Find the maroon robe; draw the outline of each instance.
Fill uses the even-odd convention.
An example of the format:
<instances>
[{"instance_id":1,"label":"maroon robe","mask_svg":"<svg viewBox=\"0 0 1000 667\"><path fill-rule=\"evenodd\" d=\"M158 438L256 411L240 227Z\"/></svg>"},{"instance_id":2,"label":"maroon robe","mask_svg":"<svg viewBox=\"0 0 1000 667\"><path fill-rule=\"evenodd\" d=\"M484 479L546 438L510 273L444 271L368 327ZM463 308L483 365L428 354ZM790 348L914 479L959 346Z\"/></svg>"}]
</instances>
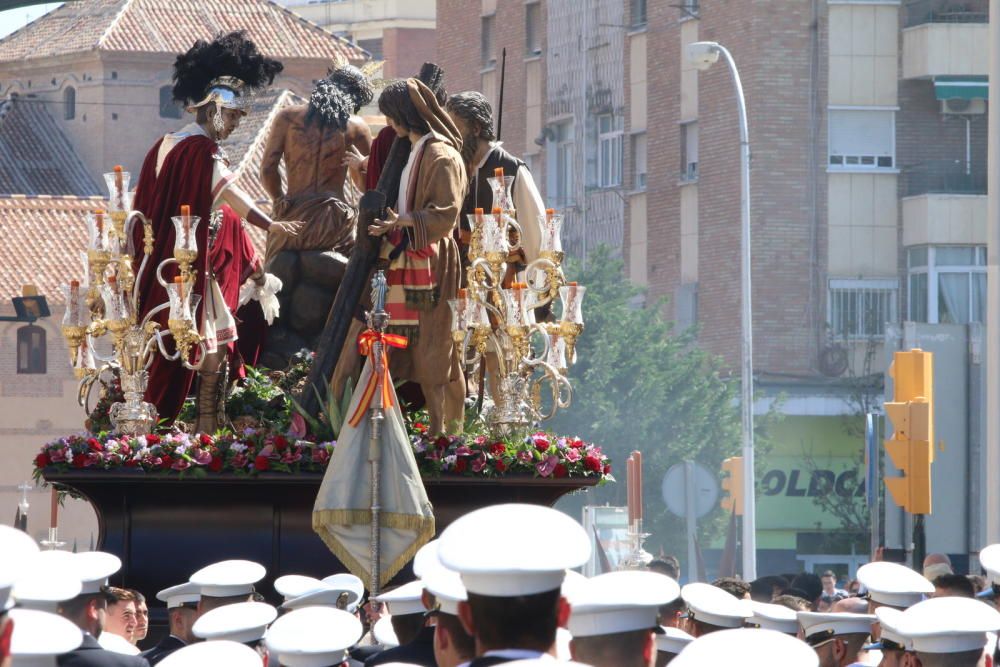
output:
<instances>
[{"instance_id":1,"label":"maroon robe","mask_svg":"<svg viewBox=\"0 0 1000 667\"><path fill-rule=\"evenodd\" d=\"M387 126L380 131L371 145L369 150L368 163L366 174L366 190L375 190L385 163L388 157L389 152L396 137L395 131L391 127Z\"/></svg>"},{"instance_id":2,"label":"maroon robe","mask_svg":"<svg viewBox=\"0 0 1000 667\"><path fill-rule=\"evenodd\" d=\"M172 216L180 215L181 205L191 205L191 215L200 217L196 238L200 252L192 269L195 273L194 294L203 296L196 315L196 325L200 327L204 307L208 270L212 271L231 312L236 313L240 287L261 263L248 236L244 231L240 217L226 205L222 206L222 224L211 250L207 252L209 223L213 200L212 181L217 144L206 136L191 136L177 143L167 155L157 175L156 170L157 159L162 139L151 148L142 166L133 207L152 220L154 245L144 274L139 282L139 320L153 308L167 301L166 291L155 278L155 269L163 259L172 258L175 238ZM149 372L149 383L144 399L156 406L161 419L172 422L180 411L191 388L195 372L187 369L178 361L170 361L155 353ZM136 271L142 259L143 237L142 225L136 224L133 230L133 241L136 252L134 264ZM178 273L177 265L172 263L161 274L169 284ZM168 309L163 309L153 319L167 330ZM174 352L173 340L168 338L166 342L167 352ZM229 343L231 357L236 345Z\"/></svg>"}]
</instances>

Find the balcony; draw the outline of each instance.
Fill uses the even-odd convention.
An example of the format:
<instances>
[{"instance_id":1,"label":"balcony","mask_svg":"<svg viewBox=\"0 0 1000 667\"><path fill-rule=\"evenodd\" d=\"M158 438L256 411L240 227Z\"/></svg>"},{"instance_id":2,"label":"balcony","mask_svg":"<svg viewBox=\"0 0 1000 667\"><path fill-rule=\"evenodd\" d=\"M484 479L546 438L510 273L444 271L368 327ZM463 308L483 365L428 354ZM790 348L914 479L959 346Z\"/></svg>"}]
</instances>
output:
<instances>
[{"instance_id":1,"label":"balcony","mask_svg":"<svg viewBox=\"0 0 1000 667\"><path fill-rule=\"evenodd\" d=\"M907 247L919 245L952 244L986 244L987 226L986 174L984 167L967 169L964 162L940 161L923 164L918 168L904 169L902 210L903 226L903 245Z\"/></svg>"},{"instance_id":2,"label":"balcony","mask_svg":"<svg viewBox=\"0 0 1000 667\"><path fill-rule=\"evenodd\" d=\"M903 31L903 42L902 77L906 79L923 78L946 75L986 75L988 71L988 0L913 0L905 5L905 27Z\"/></svg>"}]
</instances>

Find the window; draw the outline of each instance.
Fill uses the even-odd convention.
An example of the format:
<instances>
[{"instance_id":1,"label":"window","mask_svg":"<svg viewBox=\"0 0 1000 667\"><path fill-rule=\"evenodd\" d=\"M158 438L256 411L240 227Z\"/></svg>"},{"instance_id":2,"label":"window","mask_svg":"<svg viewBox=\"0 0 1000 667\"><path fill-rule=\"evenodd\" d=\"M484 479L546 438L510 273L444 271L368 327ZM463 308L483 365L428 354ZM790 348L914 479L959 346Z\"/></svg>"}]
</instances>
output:
<instances>
[{"instance_id":1,"label":"window","mask_svg":"<svg viewBox=\"0 0 1000 667\"><path fill-rule=\"evenodd\" d=\"M644 132L633 135L632 140L633 182L633 189L638 190L645 190L647 183L647 134Z\"/></svg>"},{"instance_id":2,"label":"window","mask_svg":"<svg viewBox=\"0 0 1000 667\"><path fill-rule=\"evenodd\" d=\"M180 104L173 99L172 86L166 85L159 88L159 116L162 118L178 119L182 117L182 108Z\"/></svg>"},{"instance_id":3,"label":"window","mask_svg":"<svg viewBox=\"0 0 1000 667\"><path fill-rule=\"evenodd\" d=\"M832 336L838 339L863 339L875 337L880 338L884 336L886 322L897 322L897 303L898 281L894 279L878 280L847 280L831 279L829 285L828 318Z\"/></svg>"},{"instance_id":4,"label":"window","mask_svg":"<svg viewBox=\"0 0 1000 667\"><path fill-rule=\"evenodd\" d=\"M636 28L644 27L647 23L647 0L631 0L630 7L631 27Z\"/></svg>"},{"instance_id":5,"label":"window","mask_svg":"<svg viewBox=\"0 0 1000 667\"><path fill-rule=\"evenodd\" d=\"M598 117L598 187L612 187L621 185L622 179L622 156L623 134L621 127L621 117L617 118L611 114L605 114Z\"/></svg>"},{"instance_id":6,"label":"window","mask_svg":"<svg viewBox=\"0 0 1000 667\"><path fill-rule=\"evenodd\" d=\"M46 331L40 327L35 325L26 325L17 330L17 374L45 374L47 370L46 351Z\"/></svg>"},{"instance_id":7,"label":"window","mask_svg":"<svg viewBox=\"0 0 1000 667\"><path fill-rule=\"evenodd\" d=\"M525 28L526 54L530 56L541 54L542 50L541 2L534 2L525 5Z\"/></svg>"},{"instance_id":8,"label":"window","mask_svg":"<svg viewBox=\"0 0 1000 667\"><path fill-rule=\"evenodd\" d=\"M893 168L895 164L894 155L895 146L894 133L894 110L866 110L832 109L829 112L829 166L833 168L862 169Z\"/></svg>"},{"instance_id":9,"label":"window","mask_svg":"<svg viewBox=\"0 0 1000 667\"><path fill-rule=\"evenodd\" d=\"M681 13L681 19L692 18L697 18L699 14L699 0L682 0L679 6Z\"/></svg>"},{"instance_id":10,"label":"window","mask_svg":"<svg viewBox=\"0 0 1000 667\"><path fill-rule=\"evenodd\" d=\"M72 87L68 87L63 91L64 114L64 120L73 120L75 117L75 108L76 100L75 89Z\"/></svg>"},{"instance_id":11,"label":"window","mask_svg":"<svg viewBox=\"0 0 1000 667\"><path fill-rule=\"evenodd\" d=\"M680 175L680 181L695 181L698 177L698 154L699 150L698 145L698 125L696 121L686 122L680 125L681 152Z\"/></svg>"},{"instance_id":12,"label":"window","mask_svg":"<svg viewBox=\"0 0 1000 667\"><path fill-rule=\"evenodd\" d=\"M986 246L929 246L908 248L907 253L908 275L908 312L910 321L950 324L965 324L971 322L984 322L986 313Z\"/></svg>"},{"instance_id":13,"label":"window","mask_svg":"<svg viewBox=\"0 0 1000 667\"><path fill-rule=\"evenodd\" d=\"M481 16L481 64L483 68L492 67L496 65L496 59L494 45L494 33L495 15Z\"/></svg>"},{"instance_id":14,"label":"window","mask_svg":"<svg viewBox=\"0 0 1000 667\"><path fill-rule=\"evenodd\" d=\"M380 37L377 38L365 39L360 39L356 42L360 47L367 51L371 54L374 61L384 60L383 39Z\"/></svg>"},{"instance_id":15,"label":"window","mask_svg":"<svg viewBox=\"0 0 1000 667\"><path fill-rule=\"evenodd\" d=\"M556 208L564 208L572 204L575 193L575 157L572 120L552 124L550 128L552 138L546 144L548 153L546 161L547 175L547 197L552 199Z\"/></svg>"}]
</instances>

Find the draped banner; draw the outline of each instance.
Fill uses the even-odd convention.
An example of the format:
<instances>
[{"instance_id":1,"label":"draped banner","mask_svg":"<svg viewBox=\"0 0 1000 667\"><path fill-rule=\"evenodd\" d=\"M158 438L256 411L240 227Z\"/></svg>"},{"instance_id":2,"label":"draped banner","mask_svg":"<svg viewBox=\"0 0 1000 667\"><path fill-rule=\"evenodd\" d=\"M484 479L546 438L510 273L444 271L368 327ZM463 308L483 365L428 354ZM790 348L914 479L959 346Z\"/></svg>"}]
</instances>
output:
<instances>
[{"instance_id":1,"label":"draped banner","mask_svg":"<svg viewBox=\"0 0 1000 667\"><path fill-rule=\"evenodd\" d=\"M370 534L372 521L369 449L370 444L370 420L364 417L356 425L344 424L315 502L312 522L314 530L338 559L354 574L368 584L371 574ZM433 509L426 494L391 380L386 372L384 387L391 393L391 402L385 404L381 446L380 543L381 556L380 589L396 574L435 533ZM369 356L357 387L365 387L374 382L372 360ZM364 399L365 391L355 391L347 414L354 415Z\"/></svg>"}]
</instances>

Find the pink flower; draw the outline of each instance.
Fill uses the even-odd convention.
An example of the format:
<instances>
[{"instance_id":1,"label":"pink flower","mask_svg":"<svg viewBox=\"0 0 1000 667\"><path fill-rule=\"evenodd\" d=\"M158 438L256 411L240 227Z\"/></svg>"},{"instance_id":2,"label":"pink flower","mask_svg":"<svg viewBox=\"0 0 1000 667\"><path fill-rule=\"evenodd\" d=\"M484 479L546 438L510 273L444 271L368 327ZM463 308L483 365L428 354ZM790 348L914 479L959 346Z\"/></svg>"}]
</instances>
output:
<instances>
[{"instance_id":1,"label":"pink flower","mask_svg":"<svg viewBox=\"0 0 1000 667\"><path fill-rule=\"evenodd\" d=\"M532 460L532 454L526 451L522 451L517 454L518 460L523 463L530 463Z\"/></svg>"},{"instance_id":2,"label":"pink flower","mask_svg":"<svg viewBox=\"0 0 1000 667\"><path fill-rule=\"evenodd\" d=\"M208 465L212 460L212 455L207 450L199 448L193 448L189 453L197 465Z\"/></svg>"},{"instance_id":3,"label":"pink flower","mask_svg":"<svg viewBox=\"0 0 1000 667\"><path fill-rule=\"evenodd\" d=\"M302 459L302 453L297 449L288 449L281 455L281 462L286 464L298 462Z\"/></svg>"},{"instance_id":4,"label":"pink flower","mask_svg":"<svg viewBox=\"0 0 1000 667\"><path fill-rule=\"evenodd\" d=\"M325 448L326 447L317 447L312 449L312 461L315 463L324 463L328 460L329 456Z\"/></svg>"},{"instance_id":5,"label":"pink flower","mask_svg":"<svg viewBox=\"0 0 1000 667\"><path fill-rule=\"evenodd\" d=\"M536 470L540 476L545 477L551 476L555 470L559 462L557 456L552 455L546 458L542 461L536 464Z\"/></svg>"},{"instance_id":6,"label":"pink flower","mask_svg":"<svg viewBox=\"0 0 1000 667\"><path fill-rule=\"evenodd\" d=\"M238 469L246 467L248 462L248 456L244 453L238 453L233 457L232 461L232 465L234 469Z\"/></svg>"},{"instance_id":7,"label":"pink flower","mask_svg":"<svg viewBox=\"0 0 1000 667\"><path fill-rule=\"evenodd\" d=\"M473 453L471 449L464 445L461 445L455 451L456 456L469 456Z\"/></svg>"},{"instance_id":8,"label":"pink flower","mask_svg":"<svg viewBox=\"0 0 1000 667\"><path fill-rule=\"evenodd\" d=\"M289 433L292 437L297 439L305 436L307 432L307 425L302 415L297 412L292 416L289 428Z\"/></svg>"},{"instance_id":9,"label":"pink flower","mask_svg":"<svg viewBox=\"0 0 1000 667\"><path fill-rule=\"evenodd\" d=\"M579 450L574 448L570 448L564 451L565 459L569 462L576 462L580 460L582 456Z\"/></svg>"},{"instance_id":10,"label":"pink flower","mask_svg":"<svg viewBox=\"0 0 1000 667\"><path fill-rule=\"evenodd\" d=\"M472 469L474 473L478 473L482 471L486 464L485 457L481 456L473 460L472 465Z\"/></svg>"},{"instance_id":11,"label":"pink flower","mask_svg":"<svg viewBox=\"0 0 1000 667\"><path fill-rule=\"evenodd\" d=\"M91 467L98 464L102 462L102 456L100 452L95 451L87 454L83 464L84 467Z\"/></svg>"},{"instance_id":12,"label":"pink flower","mask_svg":"<svg viewBox=\"0 0 1000 667\"><path fill-rule=\"evenodd\" d=\"M272 445L267 445L261 449L258 455L260 457L270 458L275 455L274 448Z\"/></svg>"},{"instance_id":13,"label":"pink flower","mask_svg":"<svg viewBox=\"0 0 1000 667\"><path fill-rule=\"evenodd\" d=\"M57 448L54 448L49 451L49 455L52 463L64 462L68 460L67 454L70 450L65 447L61 447Z\"/></svg>"},{"instance_id":14,"label":"pink flower","mask_svg":"<svg viewBox=\"0 0 1000 667\"><path fill-rule=\"evenodd\" d=\"M178 457L171 466L173 470L181 471L186 469L190 467L190 462L186 458L182 457ZM212 459L209 457L209 461Z\"/></svg>"}]
</instances>

